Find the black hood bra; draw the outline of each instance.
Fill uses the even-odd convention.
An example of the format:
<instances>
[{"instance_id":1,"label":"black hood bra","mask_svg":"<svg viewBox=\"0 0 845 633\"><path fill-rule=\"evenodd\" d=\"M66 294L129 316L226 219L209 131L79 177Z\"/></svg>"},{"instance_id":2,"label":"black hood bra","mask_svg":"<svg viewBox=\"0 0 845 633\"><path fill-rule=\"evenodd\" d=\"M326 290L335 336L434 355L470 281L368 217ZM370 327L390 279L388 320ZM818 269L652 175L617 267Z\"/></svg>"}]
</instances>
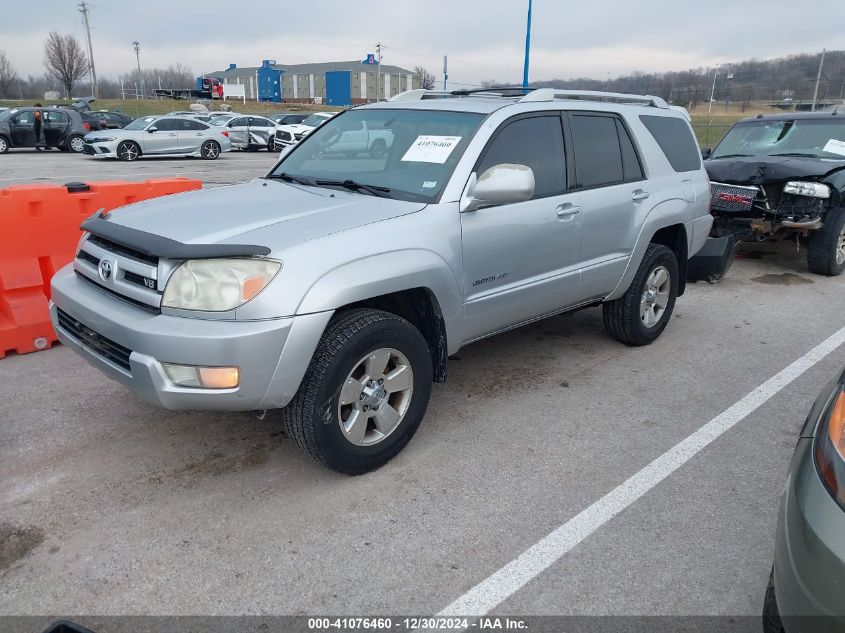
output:
<instances>
[{"instance_id":1,"label":"black hood bra","mask_svg":"<svg viewBox=\"0 0 845 633\"><path fill-rule=\"evenodd\" d=\"M820 178L845 168L845 158L838 160L831 160L801 157L749 156L706 160L704 165L712 181L734 184L748 184L759 185L782 182L793 179L804 178Z\"/></svg>"}]
</instances>

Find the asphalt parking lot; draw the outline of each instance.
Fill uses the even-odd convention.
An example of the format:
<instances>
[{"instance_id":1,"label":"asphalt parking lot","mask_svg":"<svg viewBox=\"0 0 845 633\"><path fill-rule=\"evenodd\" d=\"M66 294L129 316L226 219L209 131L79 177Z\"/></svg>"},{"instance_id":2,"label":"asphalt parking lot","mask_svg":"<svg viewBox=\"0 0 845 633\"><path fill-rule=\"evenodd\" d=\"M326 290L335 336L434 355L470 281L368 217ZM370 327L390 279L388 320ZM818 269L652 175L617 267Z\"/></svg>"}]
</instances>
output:
<instances>
[{"instance_id":1,"label":"asphalt parking lot","mask_svg":"<svg viewBox=\"0 0 845 633\"><path fill-rule=\"evenodd\" d=\"M434 387L430 410L413 442L391 464L366 476L351 478L331 473L301 455L282 433L278 416L163 411L150 407L63 348L0 360L0 534L5 542L0 559L0 614L436 614L468 595L494 574L842 328L845 309L845 279L813 276L792 245L748 247L722 283L690 285L664 335L649 348L627 348L606 337L597 308L552 318L467 347L452 360L448 382ZM613 516L582 534L582 539L525 582L501 586L492 611L500 614L671 615L759 615L771 563L779 499L798 430L819 390L845 362L845 346L838 346ZM1 158L0 187L23 182L190 176L215 185L259 176L275 162L275 155L231 153L217 161L150 159L130 165L69 155L13 152Z\"/></svg>"},{"instance_id":2,"label":"asphalt parking lot","mask_svg":"<svg viewBox=\"0 0 845 633\"><path fill-rule=\"evenodd\" d=\"M53 150L42 152L26 149L10 151L0 157L0 188L19 184L40 183L94 182L100 180L118 180L133 181L180 176L202 180L206 187L236 183L264 174L277 160L279 154L265 151L223 153L216 161L207 161L200 158L186 158L148 157L129 163L113 159L98 159L88 156Z\"/></svg>"}]
</instances>

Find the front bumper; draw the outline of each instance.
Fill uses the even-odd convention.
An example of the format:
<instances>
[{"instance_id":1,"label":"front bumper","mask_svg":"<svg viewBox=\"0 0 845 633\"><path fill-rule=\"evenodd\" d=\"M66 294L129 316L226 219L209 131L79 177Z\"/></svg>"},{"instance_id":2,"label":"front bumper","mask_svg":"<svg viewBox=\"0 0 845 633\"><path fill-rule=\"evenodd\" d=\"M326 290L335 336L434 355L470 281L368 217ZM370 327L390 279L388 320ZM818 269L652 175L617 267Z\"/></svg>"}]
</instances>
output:
<instances>
[{"instance_id":1,"label":"front bumper","mask_svg":"<svg viewBox=\"0 0 845 633\"><path fill-rule=\"evenodd\" d=\"M781 507L776 538L774 569L775 596L786 631L830 633L845 631L845 512L835 502L817 474L813 456L813 438L801 438L796 448Z\"/></svg>"},{"instance_id":2,"label":"front bumper","mask_svg":"<svg viewBox=\"0 0 845 633\"><path fill-rule=\"evenodd\" d=\"M117 144L116 142L100 142L92 143L85 141L83 148L83 153L94 157L107 158L116 158L117 156L116 150Z\"/></svg>"},{"instance_id":3,"label":"front bumper","mask_svg":"<svg viewBox=\"0 0 845 633\"><path fill-rule=\"evenodd\" d=\"M257 321L220 321L158 314L124 302L82 279L68 265L55 275L52 282L51 318L59 340L108 376L122 383L151 403L168 409L239 410L255 410L284 407L295 394L323 331L331 316L331 312ZM240 385L232 389L202 389L177 386L166 375L162 363L205 366L237 366L240 371ZM81 337L59 323L59 310L97 335L93 338ZM104 346L91 343L97 337L126 350L129 359L124 363L102 352Z\"/></svg>"}]
</instances>

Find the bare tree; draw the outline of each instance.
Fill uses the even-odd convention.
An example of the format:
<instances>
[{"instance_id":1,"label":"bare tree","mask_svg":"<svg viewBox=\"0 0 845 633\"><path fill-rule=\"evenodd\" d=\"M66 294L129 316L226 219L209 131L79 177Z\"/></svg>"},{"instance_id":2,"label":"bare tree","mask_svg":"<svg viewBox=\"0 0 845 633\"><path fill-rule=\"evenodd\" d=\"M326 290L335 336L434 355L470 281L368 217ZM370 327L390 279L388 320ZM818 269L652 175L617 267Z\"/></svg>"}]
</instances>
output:
<instances>
[{"instance_id":1,"label":"bare tree","mask_svg":"<svg viewBox=\"0 0 845 633\"><path fill-rule=\"evenodd\" d=\"M480 85L483 88L490 88L496 86L501 85L500 82L494 79L484 79L486 80L481 80Z\"/></svg>"},{"instance_id":2,"label":"bare tree","mask_svg":"<svg viewBox=\"0 0 845 633\"><path fill-rule=\"evenodd\" d=\"M426 68L417 65L414 69L414 73L420 77L420 87L426 90L430 90L434 88L435 84L435 78Z\"/></svg>"},{"instance_id":3,"label":"bare tree","mask_svg":"<svg viewBox=\"0 0 845 633\"><path fill-rule=\"evenodd\" d=\"M49 74L56 78L66 90L66 96L70 97L74 85L85 76L89 69L89 63L81 45L79 41L71 35L61 35L55 31L50 33L45 43L44 49L45 55L44 64Z\"/></svg>"},{"instance_id":4,"label":"bare tree","mask_svg":"<svg viewBox=\"0 0 845 633\"><path fill-rule=\"evenodd\" d=\"M16 71L9 60L4 51L0 50L0 97L10 97L12 86L18 79L18 75Z\"/></svg>"}]
</instances>

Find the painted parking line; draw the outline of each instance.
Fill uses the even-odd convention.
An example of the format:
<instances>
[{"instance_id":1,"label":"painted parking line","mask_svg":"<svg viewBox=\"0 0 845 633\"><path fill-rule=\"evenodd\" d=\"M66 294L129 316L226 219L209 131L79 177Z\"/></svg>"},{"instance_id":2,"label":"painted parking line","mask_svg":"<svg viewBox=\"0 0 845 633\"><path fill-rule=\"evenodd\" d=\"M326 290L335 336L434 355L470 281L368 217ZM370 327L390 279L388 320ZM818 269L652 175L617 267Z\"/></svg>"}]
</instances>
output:
<instances>
[{"instance_id":1,"label":"painted parking line","mask_svg":"<svg viewBox=\"0 0 845 633\"><path fill-rule=\"evenodd\" d=\"M559 527L443 609L437 616L483 616L507 599L618 514L633 504L714 441L747 417L796 379L819 362L845 342L845 326L762 384L580 513Z\"/></svg>"}]
</instances>

